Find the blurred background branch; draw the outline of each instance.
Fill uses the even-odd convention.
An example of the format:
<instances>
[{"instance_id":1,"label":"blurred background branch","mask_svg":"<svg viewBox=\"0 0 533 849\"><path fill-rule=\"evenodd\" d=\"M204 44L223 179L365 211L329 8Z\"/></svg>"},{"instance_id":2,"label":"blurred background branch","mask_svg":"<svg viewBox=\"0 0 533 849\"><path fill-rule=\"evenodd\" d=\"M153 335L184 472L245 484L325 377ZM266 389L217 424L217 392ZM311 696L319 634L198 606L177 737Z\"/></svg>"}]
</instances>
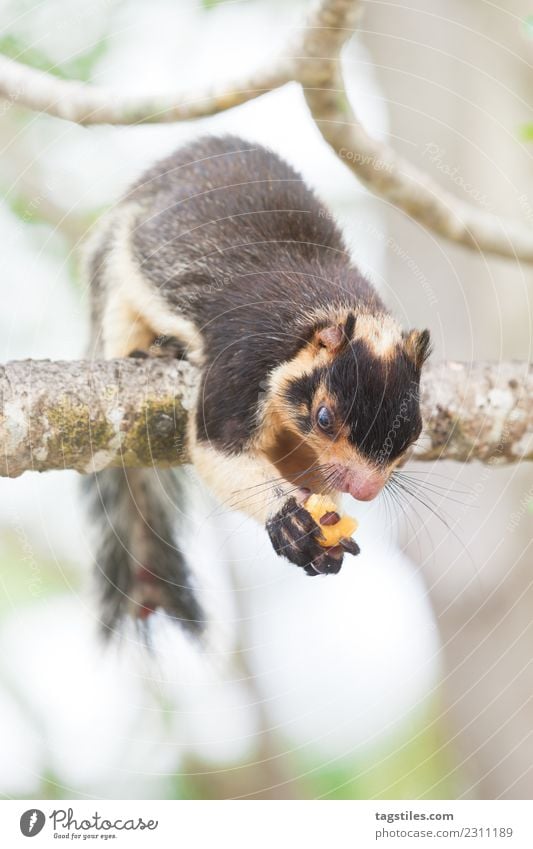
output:
<instances>
[{"instance_id":1,"label":"blurred background branch","mask_svg":"<svg viewBox=\"0 0 533 849\"><path fill-rule=\"evenodd\" d=\"M400 156L387 144L373 138L357 118L348 98L341 68L340 56L343 46L353 33L361 11L361 0L320 0L309 15L307 23L297 38L265 67L234 83L228 83L219 90L173 94L127 95L78 81L63 79L0 55L0 96L8 103L17 103L36 111L81 124L129 124L175 122L210 116L243 103L293 81L301 84L312 117L324 138L340 158L366 186L436 233L470 248L528 262L533 262L533 229L520 220L501 218L458 199L438 185L431 177Z\"/></svg>"}]
</instances>

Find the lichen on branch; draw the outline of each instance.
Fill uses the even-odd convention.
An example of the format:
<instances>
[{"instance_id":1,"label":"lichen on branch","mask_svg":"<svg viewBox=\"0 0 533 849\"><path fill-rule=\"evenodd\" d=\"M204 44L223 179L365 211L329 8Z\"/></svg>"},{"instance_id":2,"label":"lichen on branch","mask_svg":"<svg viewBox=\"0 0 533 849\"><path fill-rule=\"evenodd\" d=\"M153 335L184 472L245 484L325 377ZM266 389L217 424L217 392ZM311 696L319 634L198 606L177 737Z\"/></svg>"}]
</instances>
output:
<instances>
[{"instance_id":1,"label":"lichen on branch","mask_svg":"<svg viewBox=\"0 0 533 849\"><path fill-rule=\"evenodd\" d=\"M143 360L130 359L99 361L15 361L0 367L0 475L15 477L29 470L73 469L85 473L112 466L136 467L176 465L187 462L186 429L188 412L194 408L198 374L187 362L155 358ZM413 451L413 459L420 460L452 459L466 462L474 460L502 464L533 459L533 368L522 363L474 364L447 362L426 367L421 389L421 402L426 431Z\"/></svg>"},{"instance_id":2,"label":"lichen on branch","mask_svg":"<svg viewBox=\"0 0 533 849\"><path fill-rule=\"evenodd\" d=\"M186 460L185 443L187 411L194 402L195 372L188 364L179 362L167 363L159 359L147 361L127 359L104 361L16 361L0 367L0 443L3 449L0 462L0 475L15 477L28 470L71 469L86 473L111 466L133 467L178 464Z\"/></svg>"}]
</instances>

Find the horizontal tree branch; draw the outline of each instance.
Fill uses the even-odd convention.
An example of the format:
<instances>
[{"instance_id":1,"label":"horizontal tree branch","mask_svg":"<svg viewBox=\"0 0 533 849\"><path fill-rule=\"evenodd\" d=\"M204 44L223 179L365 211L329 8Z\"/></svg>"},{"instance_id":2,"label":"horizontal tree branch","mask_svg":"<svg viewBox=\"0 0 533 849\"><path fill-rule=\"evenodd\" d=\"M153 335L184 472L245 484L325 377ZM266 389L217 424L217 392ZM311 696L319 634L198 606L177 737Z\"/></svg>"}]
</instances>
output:
<instances>
[{"instance_id":1,"label":"horizontal tree branch","mask_svg":"<svg viewBox=\"0 0 533 849\"><path fill-rule=\"evenodd\" d=\"M184 441L187 413L194 401L196 372L187 362L154 358L145 361L132 359L95 361L14 361L0 367L0 444L3 449L0 459L0 476L17 476L27 470L73 469L84 473L110 466L123 465L129 467L178 464L187 461Z\"/></svg>"},{"instance_id":2,"label":"horizontal tree branch","mask_svg":"<svg viewBox=\"0 0 533 849\"><path fill-rule=\"evenodd\" d=\"M10 102L81 124L128 124L174 122L209 116L241 104L294 80L301 84L313 119L327 142L346 165L371 191L384 198L432 231L470 248L533 263L533 229L521 220L501 218L460 200L444 189L426 173L398 155L391 147L371 137L358 120L348 100L340 66L341 50L354 31L362 9L361 0L321 0L311 11L305 24L286 48L265 67L247 75L240 81L223 85L219 90L146 95L122 94L104 87L60 79L5 57L0 57L0 96Z\"/></svg>"},{"instance_id":3,"label":"horizontal tree branch","mask_svg":"<svg viewBox=\"0 0 533 849\"><path fill-rule=\"evenodd\" d=\"M29 470L73 469L84 473L112 466L167 466L187 462L185 436L188 411L194 407L198 372L186 362L155 358L146 360L126 359L122 360L58 362L29 360L12 362L0 367L0 475L15 477ZM425 432L412 454L415 460L450 459L464 461L476 460L505 464L533 458L533 368L521 363L449 363L426 366L421 392ZM396 428L392 421L389 437L393 442ZM402 415L402 405L398 400L398 415Z\"/></svg>"},{"instance_id":4,"label":"horizontal tree branch","mask_svg":"<svg viewBox=\"0 0 533 849\"><path fill-rule=\"evenodd\" d=\"M421 406L424 423L424 433L412 452L413 459L426 461L444 459L466 462L476 460L491 464L504 464L533 459L533 365L523 362L483 362L465 363L449 361L425 366L421 386Z\"/></svg>"}]
</instances>

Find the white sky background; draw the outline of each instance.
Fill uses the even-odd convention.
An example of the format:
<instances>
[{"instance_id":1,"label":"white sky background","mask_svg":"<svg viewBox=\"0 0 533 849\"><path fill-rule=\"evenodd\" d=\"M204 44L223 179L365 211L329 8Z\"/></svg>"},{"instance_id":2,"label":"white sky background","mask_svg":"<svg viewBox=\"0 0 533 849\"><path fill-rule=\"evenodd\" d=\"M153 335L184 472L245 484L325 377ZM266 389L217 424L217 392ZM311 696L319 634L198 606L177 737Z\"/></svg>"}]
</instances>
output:
<instances>
[{"instance_id":1,"label":"white sky background","mask_svg":"<svg viewBox=\"0 0 533 849\"><path fill-rule=\"evenodd\" d=\"M25 539L25 557L53 560L67 581L78 573L80 585L61 597L29 599L0 622L0 794L36 793L43 770L52 770L63 785L63 795L157 796L188 750L221 765L250 754L257 728L254 694L229 662L238 618L245 613L248 658L272 725L294 746L319 759L346 758L388 734L425 700L438 680L438 638L418 573L393 543L397 528L384 532L385 512L376 505L357 505L362 556L347 560L339 577L311 580L272 554L265 532L240 516L214 515L211 498L191 482L193 525L203 531L189 546L191 561L200 569L215 622L209 650L203 659L178 635L161 626L158 659L150 661L129 644L120 652L103 653L95 640L96 613L88 579L87 544L76 493L76 476L67 472L0 481L0 531ZM42 3L2 2L0 8L5 27L64 61L109 30L112 44L99 66L95 81L135 91L201 88L203 83L239 76L284 42L288 25L298 19L299 3L229 3L206 13L190 0L111 3L46 0ZM375 280L384 280L383 243L368 237L368 221L383 229L375 203L328 150L309 121L300 91L294 85L231 112L197 124L119 129L74 127L51 118L35 119L16 141L18 162L25 157L58 202L75 209L94 209L110 204L143 167L200 131L231 131L272 146L294 164L340 216L359 260ZM85 305L72 285L61 238L43 225L26 226L4 206L0 206L0 225L4 235L0 343L2 359L25 357L81 357L86 329ZM352 44L350 69L357 68L357 79L349 80L352 99L365 124L376 134L386 134L387 117L363 49ZM239 613L226 579L231 568L241 588ZM6 161L14 154L8 142Z\"/></svg>"}]
</instances>

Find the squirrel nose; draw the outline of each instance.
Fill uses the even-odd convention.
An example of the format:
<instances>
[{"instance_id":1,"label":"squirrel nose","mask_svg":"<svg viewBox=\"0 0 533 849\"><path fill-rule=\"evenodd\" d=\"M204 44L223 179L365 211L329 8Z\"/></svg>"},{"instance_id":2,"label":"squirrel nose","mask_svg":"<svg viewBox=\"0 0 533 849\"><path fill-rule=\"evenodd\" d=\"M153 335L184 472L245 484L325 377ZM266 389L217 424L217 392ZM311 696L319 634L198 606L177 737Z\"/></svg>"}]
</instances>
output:
<instances>
[{"instance_id":1,"label":"squirrel nose","mask_svg":"<svg viewBox=\"0 0 533 849\"><path fill-rule=\"evenodd\" d=\"M383 472L372 469L363 468L359 469L348 469L345 476L342 491L350 494L353 498L363 501L369 501L376 497L382 489L386 482L387 478Z\"/></svg>"}]
</instances>

